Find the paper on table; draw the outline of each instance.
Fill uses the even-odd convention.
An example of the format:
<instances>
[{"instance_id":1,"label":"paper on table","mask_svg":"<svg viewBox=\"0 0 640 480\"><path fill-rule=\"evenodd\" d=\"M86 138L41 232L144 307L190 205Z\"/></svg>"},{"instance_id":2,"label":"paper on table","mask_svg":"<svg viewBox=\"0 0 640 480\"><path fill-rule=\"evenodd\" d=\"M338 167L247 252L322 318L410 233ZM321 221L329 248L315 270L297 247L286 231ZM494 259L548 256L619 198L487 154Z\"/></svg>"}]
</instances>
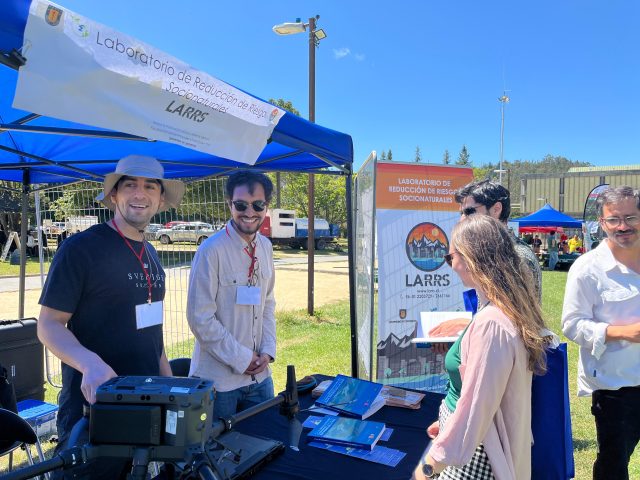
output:
<instances>
[{"instance_id":1,"label":"paper on table","mask_svg":"<svg viewBox=\"0 0 640 480\"><path fill-rule=\"evenodd\" d=\"M429 332L436 327L446 321L453 320L465 320L470 323L473 313L464 311L452 312L443 312L435 311L433 312L420 312L420 321L416 338L411 340L412 343L450 343L456 341L464 329L462 327L455 335L445 336L429 336Z\"/></svg>"}]
</instances>

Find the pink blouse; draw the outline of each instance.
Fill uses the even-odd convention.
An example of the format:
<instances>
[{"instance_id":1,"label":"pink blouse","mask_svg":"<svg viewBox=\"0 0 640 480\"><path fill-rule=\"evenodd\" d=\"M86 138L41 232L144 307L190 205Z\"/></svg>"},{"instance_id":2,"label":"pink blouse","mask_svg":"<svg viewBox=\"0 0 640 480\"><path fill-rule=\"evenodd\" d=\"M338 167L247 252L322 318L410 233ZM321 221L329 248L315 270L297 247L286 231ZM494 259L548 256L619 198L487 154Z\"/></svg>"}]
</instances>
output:
<instances>
[{"instance_id":1,"label":"pink blouse","mask_svg":"<svg viewBox=\"0 0 640 480\"><path fill-rule=\"evenodd\" d=\"M430 454L433 459L447 465L462 466L470 461L477 446L483 443L496 480L522 480L531 478L531 393L532 373L528 368L528 354L514 324L496 307L489 305L477 314L462 340L460 373L462 378L462 392L455 411L449 418L443 432L431 443Z\"/></svg>"}]
</instances>

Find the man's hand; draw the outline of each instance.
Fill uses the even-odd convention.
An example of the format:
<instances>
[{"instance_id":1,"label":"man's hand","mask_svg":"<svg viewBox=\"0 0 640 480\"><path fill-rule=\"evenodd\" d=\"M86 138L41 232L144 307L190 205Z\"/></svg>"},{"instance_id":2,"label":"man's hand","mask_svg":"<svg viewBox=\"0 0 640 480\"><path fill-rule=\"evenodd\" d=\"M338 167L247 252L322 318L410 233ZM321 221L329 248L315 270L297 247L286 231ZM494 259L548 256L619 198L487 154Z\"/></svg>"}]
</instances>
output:
<instances>
[{"instance_id":1,"label":"man's hand","mask_svg":"<svg viewBox=\"0 0 640 480\"><path fill-rule=\"evenodd\" d=\"M86 400L91 404L95 403L96 399L96 391L98 387L110 379L116 377L117 375L110 366L100 359L99 359L82 372L81 390Z\"/></svg>"},{"instance_id":2,"label":"man's hand","mask_svg":"<svg viewBox=\"0 0 640 480\"><path fill-rule=\"evenodd\" d=\"M453 319L445 321L440 324L429 331L428 335L431 337L447 337L456 336L460 334L467 326L470 322L470 320L465 318L461 318L457 319Z\"/></svg>"},{"instance_id":3,"label":"man's hand","mask_svg":"<svg viewBox=\"0 0 640 480\"><path fill-rule=\"evenodd\" d=\"M259 357L254 351L252 361L249 367L245 372L245 374L252 375L256 375L260 373L266 369L271 359L271 357L267 354L261 354Z\"/></svg>"},{"instance_id":4,"label":"man's hand","mask_svg":"<svg viewBox=\"0 0 640 480\"><path fill-rule=\"evenodd\" d=\"M627 325L609 325L606 330L606 341L624 340L635 343L640 343L640 322Z\"/></svg>"}]
</instances>

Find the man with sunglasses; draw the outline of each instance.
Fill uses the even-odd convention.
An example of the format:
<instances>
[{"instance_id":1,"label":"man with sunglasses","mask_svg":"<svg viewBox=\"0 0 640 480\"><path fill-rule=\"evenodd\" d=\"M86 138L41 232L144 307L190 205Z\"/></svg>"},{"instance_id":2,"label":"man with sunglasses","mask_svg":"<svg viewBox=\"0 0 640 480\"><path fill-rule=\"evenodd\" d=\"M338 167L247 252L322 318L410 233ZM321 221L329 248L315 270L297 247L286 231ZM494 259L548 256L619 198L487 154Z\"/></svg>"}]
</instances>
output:
<instances>
[{"instance_id":1,"label":"man with sunglasses","mask_svg":"<svg viewBox=\"0 0 640 480\"><path fill-rule=\"evenodd\" d=\"M455 201L460 204L460 212L463 217L478 214L488 215L500 221L506 225L510 215L510 192L500 184L487 180L470 182L455 193ZM539 299L541 297L541 289L542 273L537 258L528 245L514 235L515 249L520 258L530 268Z\"/></svg>"},{"instance_id":2,"label":"man with sunglasses","mask_svg":"<svg viewBox=\"0 0 640 480\"><path fill-rule=\"evenodd\" d=\"M460 213L463 219L475 214L488 215L507 225L510 213L510 192L500 184L487 180L470 182L455 193L455 201L460 204ZM531 271L538 298L541 299L541 288L542 275L538 260L532 250L523 240L514 236L515 250L521 261L524 261ZM428 333L432 336L447 336L456 335L467 326L468 320L450 320L442 323ZM449 344L443 343L437 343L434 350L438 353L444 353L448 350ZM451 259L450 254L445 256L445 260L451 267ZM469 300L474 297L475 292L471 291L472 295L465 294Z\"/></svg>"},{"instance_id":3,"label":"man with sunglasses","mask_svg":"<svg viewBox=\"0 0 640 480\"><path fill-rule=\"evenodd\" d=\"M270 241L258 232L264 221L273 189L272 183L266 175L249 171L240 171L229 176L224 190L231 218L224 228L208 239L198 248L192 264L187 303L187 319L196 339L190 371L190 375L213 380L216 390L214 413L215 418L225 418L275 396L269 363L276 358L276 337L273 254Z\"/></svg>"},{"instance_id":4,"label":"man with sunglasses","mask_svg":"<svg viewBox=\"0 0 640 480\"><path fill-rule=\"evenodd\" d=\"M606 189L597 199L599 222L607 237L598 247L580 256L571 267L567 280L562 317L562 328L565 335L580 346L578 370L578 396L592 396L592 413L595 418L598 446L597 456L593 469L593 479L628 479L628 463L640 437L640 319L640 192L628 186Z\"/></svg>"}]
</instances>

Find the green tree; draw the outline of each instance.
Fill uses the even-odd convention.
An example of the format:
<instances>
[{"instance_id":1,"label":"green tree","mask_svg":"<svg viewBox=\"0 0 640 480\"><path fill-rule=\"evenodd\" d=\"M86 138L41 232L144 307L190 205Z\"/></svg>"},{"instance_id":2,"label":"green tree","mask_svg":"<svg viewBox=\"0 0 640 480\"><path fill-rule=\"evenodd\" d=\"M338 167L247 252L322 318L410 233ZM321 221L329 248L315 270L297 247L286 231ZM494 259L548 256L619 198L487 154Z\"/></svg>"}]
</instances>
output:
<instances>
[{"instance_id":1,"label":"green tree","mask_svg":"<svg viewBox=\"0 0 640 480\"><path fill-rule=\"evenodd\" d=\"M282 109L294 114L298 116L300 116L300 112L294 107L291 101L282 99L283 98L275 99L271 98L267 101L272 104Z\"/></svg>"},{"instance_id":2,"label":"green tree","mask_svg":"<svg viewBox=\"0 0 640 480\"><path fill-rule=\"evenodd\" d=\"M344 232L346 225L346 187L344 177L332 175L315 175L315 182L314 208L316 217L325 219L330 223L340 224ZM279 173L281 185L277 185L277 174L269 174L276 188L281 188L281 208L295 210L297 215L301 217L308 217L308 175L301 173ZM270 103L299 116L301 114L290 101L279 99L269 99Z\"/></svg>"},{"instance_id":3,"label":"green tree","mask_svg":"<svg viewBox=\"0 0 640 480\"><path fill-rule=\"evenodd\" d=\"M470 166L471 164L470 155L468 152L466 145L463 145L457 160L455 161L456 165L466 166Z\"/></svg>"},{"instance_id":4,"label":"green tree","mask_svg":"<svg viewBox=\"0 0 640 480\"><path fill-rule=\"evenodd\" d=\"M386 161L387 159L387 155L385 151L383 149L380 159L382 161Z\"/></svg>"},{"instance_id":5,"label":"green tree","mask_svg":"<svg viewBox=\"0 0 640 480\"><path fill-rule=\"evenodd\" d=\"M419 146L416 146L415 155L415 161L416 163L420 163L422 159L422 158Z\"/></svg>"},{"instance_id":6,"label":"green tree","mask_svg":"<svg viewBox=\"0 0 640 480\"><path fill-rule=\"evenodd\" d=\"M450 159L450 155L447 149L445 149L443 156L443 164L448 165L449 165L451 161Z\"/></svg>"},{"instance_id":7,"label":"green tree","mask_svg":"<svg viewBox=\"0 0 640 480\"><path fill-rule=\"evenodd\" d=\"M391 161L393 160L392 151L393 150L389 149L387 154L387 158L390 162Z\"/></svg>"},{"instance_id":8,"label":"green tree","mask_svg":"<svg viewBox=\"0 0 640 480\"><path fill-rule=\"evenodd\" d=\"M269 175L274 185L274 195L275 201L271 203L277 207L282 207L281 201L282 187L282 173L278 172ZM270 103L295 115L300 117L300 112L295 107L290 100L285 100L281 98L277 99L270 98L269 101Z\"/></svg>"},{"instance_id":9,"label":"green tree","mask_svg":"<svg viewBox=\"0 0 640 480\"><path fill-rule=\"evenodd\" d=\"M525 160L503 161L502 168L507 171L503 176L503 185L510 190L512 203L520 203L520 184L523 175L539 173L543 174L566 173L570 168L592 166L589 162L573 161L562 156L556 156L548 154L540 160ZM482 165L479 169L474 169L474 178L479 179L486 178L490 178L497 181L498 175L493 171L499 169L499 162Z\"/></svg>"}]
</instances>

